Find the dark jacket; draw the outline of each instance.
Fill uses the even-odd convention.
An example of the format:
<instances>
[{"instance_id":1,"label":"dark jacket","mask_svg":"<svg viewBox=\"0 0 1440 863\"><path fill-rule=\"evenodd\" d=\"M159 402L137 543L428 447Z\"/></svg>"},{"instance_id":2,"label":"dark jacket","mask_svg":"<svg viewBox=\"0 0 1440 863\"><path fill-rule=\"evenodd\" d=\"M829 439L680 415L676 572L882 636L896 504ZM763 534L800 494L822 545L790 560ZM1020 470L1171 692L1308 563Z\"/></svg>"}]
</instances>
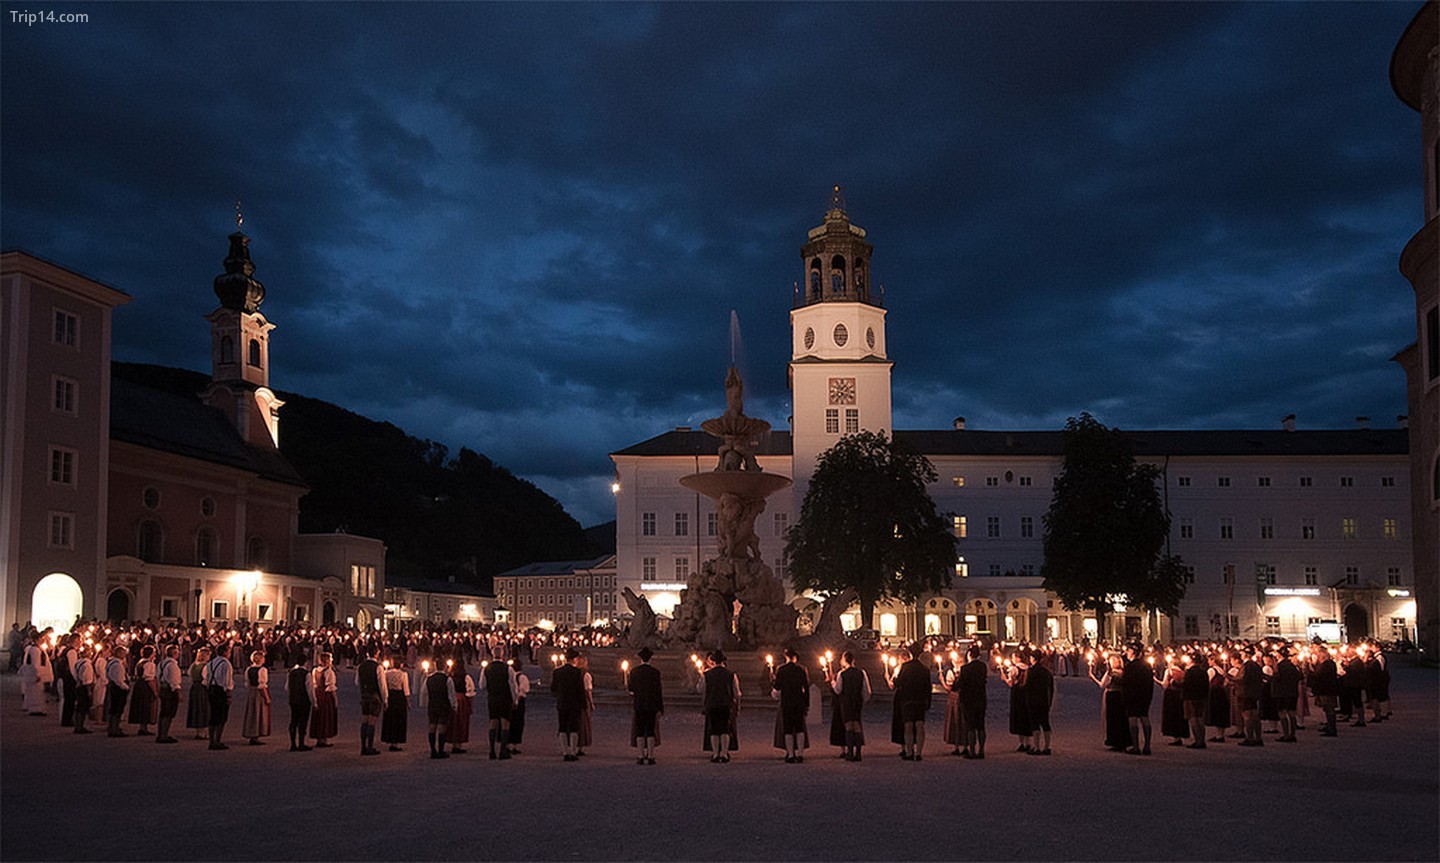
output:
<instances>
[{"instance_id":1,"label":"dark jacket","mask_svg":"<svg viewBox=\"0 0 1440 863\"><path fill-rule=\"evenodd\" d=\"M782 708L795 705L801 713L808 713L810 683L808 673L804 667L798 663L793 662L783 664L774 671L774 688L779 694Z\"/></svg>"},{"instance_id":2,"label":"dark jacket","mask_svg":"<svg viewBox=\"0 0 1440 863\"><path fill-rule=\"evenodd\" d=\"M660 671L651 664L641 663L629 672L627 690L634 695L633 708L636 713L660 713L664 711L661 676Z\"/></svg>"},{"instance_id":3,"label":"dark jacket","mask_svg":"<svg viewBox=\"0 0 1440 863\"><path fill-rule=\"evenodd\" d=\"M923 703L927 711L931 705L932 691L930 672L918 659L910 659L901 665L894 678L894 698L896 702L910 702Z\"/></svg>"},{"instance_id":4,"label":"dark jacket","mask_svg":"<svg viewBox=\"0 0 1440 863\"><path fill-rule=\"evenodd\" d=\"M557 711L564 712L583 710L586 705L584 685L584 672L575 665L567 663L552 672L551 690L554 695Z\"/></svg>"}]
</instances>

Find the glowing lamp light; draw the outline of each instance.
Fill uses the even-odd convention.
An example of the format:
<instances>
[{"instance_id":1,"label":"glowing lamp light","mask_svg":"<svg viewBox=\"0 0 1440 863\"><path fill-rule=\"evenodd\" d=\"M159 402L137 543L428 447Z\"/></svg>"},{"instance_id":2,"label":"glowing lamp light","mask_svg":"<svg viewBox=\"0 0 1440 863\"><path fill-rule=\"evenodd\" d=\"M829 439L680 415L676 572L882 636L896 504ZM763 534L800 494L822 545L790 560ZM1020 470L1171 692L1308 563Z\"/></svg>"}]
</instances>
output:
<instances>
[{"instance_id":1,"label":"glowing lamp light","mask_svg":"<svg viewBox=\"0 0 1440 863\"><path fill-rule=\"evenodd\" d=\"M617 481L611 483L610 488L612 494L619 494L621 489L621 484Z\"/></svg>"}]
</instances>

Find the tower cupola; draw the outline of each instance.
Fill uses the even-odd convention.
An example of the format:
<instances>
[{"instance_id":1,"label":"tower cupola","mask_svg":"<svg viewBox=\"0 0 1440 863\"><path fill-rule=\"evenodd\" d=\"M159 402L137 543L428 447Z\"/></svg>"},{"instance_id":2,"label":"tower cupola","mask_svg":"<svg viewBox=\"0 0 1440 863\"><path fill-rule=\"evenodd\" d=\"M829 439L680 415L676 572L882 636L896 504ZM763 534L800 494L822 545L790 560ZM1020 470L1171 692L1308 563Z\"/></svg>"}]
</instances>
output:
<instances>
[{"instance_id":1,"label":"tower cupola","mask_svg":"<svg viewBox=\"0 0 1440 863\"><path fill-rule=\"evenodd\" d=\"M866 231L851 223L846 211L842 187L837 185L832 188L831 200L822 224L810 230L807 235L807 243L800 249L806 268L803 295L797 298L797 306L824 302L857 302L879 305L873 298L870 277L870 263L873 247L865 241Z\"/></svg>"},{"instance_id":2,"label":"tower cupola","mask_svg":"<svg viewBox=\"0 0 1440 863\"><path fill-rule=\"evenodd\" d=\"M238 230L229 236L229 252L224 262L224 272L214 278L214 291L223 308L250 313L256 313L265 296L265 289L262 283L253 278L255 268L250 256L248 236Z\"/></svg>"}]
</instances>

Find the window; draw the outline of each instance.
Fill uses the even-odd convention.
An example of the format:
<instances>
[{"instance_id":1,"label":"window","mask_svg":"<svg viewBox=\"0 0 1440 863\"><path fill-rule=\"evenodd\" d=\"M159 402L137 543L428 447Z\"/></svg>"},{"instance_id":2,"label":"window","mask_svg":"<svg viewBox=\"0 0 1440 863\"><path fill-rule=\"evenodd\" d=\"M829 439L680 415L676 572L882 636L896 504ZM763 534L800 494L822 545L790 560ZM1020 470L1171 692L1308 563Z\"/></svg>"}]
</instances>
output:
<instances>
[{"instance_id":1,"label":"window","mask_svg":"<svg viewBox=\"0 0 1440 863\"><path fill-rule=\"evenodd\" d=\"M788 513L775 513L773 522L774 526L774 535L777 537L784 537L788 529Z\"/></svg>"},{"instance_id":2,"label":"window","mask_svg":"<svg viewBox=\"0 0 1440 863\"><path fill-rule=\"evenodd\" d=\"M351 564L351 578L352 594L358 597L374 597L376 593L376 569L375 565Z\"/></svg>"},{"instance_id":3,"label":"window","mask_svg":"<svg viewBox=\"0 0 1440 863\"><path fill-rule=\"evenodd\" d=\"M952 476L952 484L956 487L965 487L965 477L961 476Z\"/></svg>"},{"instance_id":4,"label":"window","mask_svg":"<svg viewBox=\"0 0 1440 863\"><path fill-rule=\"evenodd\" d=\"M261 367L261 349L260 342L255 339L251 339L249 343L248 352L248 365L255 367Z\"/></svg>"},{"instance_id":5,"label":"window","mask_svg":"<svg viewBox=\"0 0 1440 863\"><path fill-rule=\"evenodd\" d=\"M1020 536L1023 538L1033 538L1034 534L1034 522L1033 517L1025 516L1020 517Z\"/></svg>"},{"instance_id":6,"label":"window","mask_svg":"<svg viewBox=\"0 0 1440 863\"><path fill-rule=\"evenodd\" d=\"M49 547L60 549L74 549L74 514L65 512L50 512L49 517Z\"/></svg>"},{"instance_id":7,"label":"window","mask_svg":"<svg viewBox=\"0 0 1440 863\"><path fill-rule=\"evenodd\" d=\"M78 346L78 338L79 320L77 316L69 312L56 308L54 312L54 321L53 342L58 345L74 348Z\"/></svg>"},{"instance_id":8,"label":"window","mask_svg":"<svg viewBox=\"0 0 1440 863\"><path fill-rule=\"evenodd\" d=\"M209 518L214 516L216 511L216 504L213 498L205 497L200 501L200 510L202 517Z\"/></svg>"},{"instance_id":9,"label":"window","mask_svg":"<svg viewBox=\"0 0 1440 863\"><path fill-rule=\"evenodd\" d=\"M988 575L997 577L1002 575L1002 570L1000 564L993 563L988 566Z\"/></svg>"},{"instance_id":10,"label":"window","mask_svg":"<svg viewBox=\"0 0 1440 863\"><path fill-rule=\"evenodd\" d=\"M1035 574L1034 565L1028 563L1022 565L1021 570L1022 575L1028 576L1032 576Z\"/></svg>"},{"instance_id":11,"label":"window","mask_svg":"<svg viewBox=\"0 0 1440 863\"><path fill-rule=\"evenodd\" d=\"M1267 635L1280 635L1280 616L1266 616L1265 623Z\"/></svg>"},{"instance_id":12,"label":"window","mask_svg":"<svg viewBox=\"0 0 1440 863\"><path fill-rule=\"evenodd\" d=\"M1182 539L1192 539L1194 534L1193 520L1190 518L1181 518L1179 522L1179 537Z\"/></svg>"},{"instance_id":13,"label":"window","mask_svg":"<svg viewBox=\"0 0 1440 863\"><path fill-rule=\"evenodd\" d=\"M1381 479L1381 487L1395 487L1395 476L1383 476Z\"/></svg>"},{"instance_id":14,"label":"window","mask_svg":"<svg viewBox=\"0 0 1440 863\"><path fill-rule=\"evenodd\" d=\"M688 579L690 565L688 556L678 556L674 558L674 573L677 581L686 580Z\"/></svg>"},{"instance_id":15,"label":"window","mask_svg":"<svg viewBox=\"0 0 1440 863\"><path fill-rule=\"evenodd\" d=\"M779 578L783 580L787 575L787 570L783 556L782 558L775 558L773 562L773 573Z\"/></svg>"},{"instance_id":16,"label":"window","mask_svg":"<svg viewBox=\"0 0 1440 863\"><path fill-rule=\"evenodd\" d=\"M1340 487L1345 488L1353 487L1354 483L1354 478L1349 476L1341 476L1339 482Z\"/></svg>"},{"instance_id":17,"label":"window","mask_svg":"<svg viewBox=\"0 0 1440 863\"><path fill-rule=\"evenodd\" d=\"M160 605L160 611L161 617L166 618L175 619L179 617L180 599L177 597L162 597Z\"/></svg>"},{"instance_id":18,"label":"window","mask_svg":"<svg viewBox=\"0 0 1440 863\"><path fill-rule=\"evenodd\" d=\"M828 434L838 434L840 430L839 419L839 409L835 408L827 408L825 411L825 432Z\"/></svg>"},{"instance_id":19,"label":"window","mask_svg":"<svg viewBox=\"0 0 1440 863\"><path fill-rule=\"evenodd\" d=\"M1234 566L1228 564L1222 568L1222 584L1228 584L1232 583L1234 574Z\"/></svg>"},{"instance_id":20,"label":"window","mask_svg":"<svg viewBox=\"0 0 1440 863\"><path fill-rule=\"evenodd\" d=\"M1183 582L1187 584L1195 584L1195 567L1186 565L1182 567L1182 574Z\"/></svg>"},{"instance_id":21,"label":"window","mask_svg":"<svg viewBox=\"0 0 1440 863\"><path fill-rule=\"evenodd\" d=\"M1313 617L1306 617L1307 625L1319 624L1323 618L1311 616Z\"/></svg>"},{"instance_id":22,"label":"window","mask_svg":"<svg viewBox=\"0 0 1440 863\"><path fill-rule=\"evenodd\" d=\"M77 413L76 399L77 383L71 379L53 375L52 380L53 397L52 408L55 412L73 416Z\"/></svg>"},{"instance_id":23,"label":"window","mask_svg":"<svg viewBox=\"0 0 1440 863\"><path fill-rule=\"evenodd\" d=\"M1267 476L1261 476L1257 478L1257 487L1271 487L1271 478Z\"/></svg>"},{"instance_id":24,"label":"window","mask_svg":"<svg viewBox=\"0 0 1440 863\"><path fill-rule=\"evenodd\" d=\"M1356 539L1358 534L1357 522L1355 518L1351 517L1346 517L1342 519L1341 531L1343 539L1352 540Z\"/></svg>"},{"instance_id":25,"label":"window","mask_svg":"<svg viewBox=\"0 0 1440 863\"><path fill-rule=\"evenodd\" d=\"M688 536L689 532L689 513L677 512L674 517L674 536Z\"/></svg>"},{"instance_id":26,"label":"window","mask_svg":"<svg viewBox=\"0 0 1440 863\"><path fill-rule=\"evenodd\" d=\"M1400 567L1387 567L1387 586L1402 586L1402 579Z\"/></svg>"},{"instance_id":27,"label":"window","mask_svg":"<svg viewBox=\"0 0 1440 863\"><path fill-rule=\"evenodd\" d=\"M1230 487L1231 483L1230 477L1219 477L1216 484L1220 487Z\"/></svg>"},{"instance_id":28,"label":"window","mask_svg":"<svg viewBox=\"0 0 1440 863\"><path fill-rule=\"evenodd\" d=\"M225 620L229 619L229 602L222 600L213 600L211 606L211 612L210 616L212 619Z\"/></svg>"},{"instance_id":29,"label":"window","mask_svg":"<svg viewBox=\"0 0 1440 863\"><path fill-rule=\"evenodd\" d=\"M1318 568L1315 566L1305 566L1303 569L1305 586L1314 586L1318 584Z\"/></svg>"},{"instance_id":30,"label":"window","mask_svg":"<svg viewBox=\"0 0 1440 863\"><path fill-rule=\"evenodd\" d=\"M264 567L267 561L267 549L265 541L262 537L254 536L247 541L246 550L246 564L248 568L257 569Z\"/></svg>"},{"instance_id":31,"label":"window","mask_svg":"<svg viewBox=\"0 0 1440 863\"><path fill-rule=\"evenodd\" d=\"M997 516L991 516L987 518L987 538L1000 538L1001 534L1000 527L1000 518Z\"/></svg>"},{"instance_id":32,"label":"window","mask_svg":"<svg viewBox=\"0 0 1440 863\"><path fill-rule=\"evenodd\" d=\"M958 558L955 567L955 575L958 577L968 577L968 564L963 556Z\"/></svg>"},{"instance_id":33,"label":"window","mask_svg":"<svg viewBox=\"0 0 1440 863\"><path fill-rule=\"evenodd\" d=\"M1028 476L1022 476L1018 479L1019 485L1023 487L1032 485L1032 477Z\"/></svg>"},{"instance_id":34,"label":"window","mask_svg":"<svg viewBox=\"0 0 1440 863\"><path fill-rule=\"evenodd\" d=\"M644 512L642 515L642 536L656 536L656 514L653 512Z\"/></svg>"},{"instance_id":35,"label":"window","mask_svg":"<svg viewBox=\"0 0 1440 863\"><path fill-rule=\"evenodd\" d=\"M268 603L261 603L257 605L257 620L263 621L267 621L271 619L272 605Z\"/></svg>"},{"instance_id":36,"label":"window","mask_svg":"<svg viewBox=\"0 0 1440 863\"><path fill-rule=\"evenodd\" d=\"M1198 617L1195 615L1185 615L1183 619L1184 633L1187 637L1199 637L1199 630Z\"/></svg>"},{"instance_id":37,"label":"window","mask_svg":"<svg viewBox=\"0 0 1440 863\"><path fill-rule=\"evenodd\" d=\"M1269 564L1257 564L1257 581L1262 581L1267 585L1275 585L1277 582L1277 577L1276 566Z\"/></svg>"},{"instance_id":38,"label":"window","mask_svg":"<svg viewBox=\"0 0 1440 863\"><path fill-rule=\"evenodd\" d=\"M142 493L142 502L145 507L152 510L157 509L160 503L161 497L159 490L152 486L144 489Z\"/></svg>"},{"instance_id":39,"label":"window","mask_svg":"<svg viewBox=\"0 0 1440 863\"><path fill-rule=\"evenodd\" d=\"M220 360L221 364L233 364L235 361L235 347L233 338L227 335L221 337L220 346Z\"/></svg>"},{"instance_id":40,"label":"window","mask_svg":"<svg viewBox=\"0 0 1440 863\"><path fill-rule=\"evenodd\" d=\"M997 487L999 484L999 478L994 476L986 477L986 487Z\"/></svg>"},{"instance_id":41,"label":"window","mask_svg":"<svg viewBox=\"0 0 1440 863\"><path fill-rule=\"evenodd\" d=\"M137 557L148 562L157 562L161 559L163 548L163 534L160 524L152 519L146 519L139 524L137 534Z\"/></svg>"},{"instance_id":42,"label":"window","mask_svg":"<svg viewBox=\"0 0 1440 863\"><path fill-rule=\"evenodd\" d=\"M858 409L848 408L845 411L845 430L846 434L850 434L857 433L860 429L858 414Z\"/></svg>"},{"instance_id":43,"label":"window","mask_svg":"<svg viewBox=\"0 0 1440 863\"><path fill-rule=\"evenodd\" d=\"M1382 524L1382 534L1385 540L1394 540L1398 538L1398 524L1396 518L1384 518Z\"/></svg>"},{"instance_id":44,"label":"window","mask_svg":"<svg viewBox=\"0 0 1440 863\"><path fill-rule=\"evenodd\" d=\"M1180 487L1190 487L1192 483L1191 477L1187 476L1177 476L1177 485Z\"/></svg>"},{"instance_id":45,"label":"window","mask_svg":"<svg viewBox=\"0 0 1440 863\"><path fill-rule=\"evenodd\" d=\"M1227 634L1233 636L1238 635L1240 632L1239 615L1228 615L1227 628Z\"/></svg>"},{"instance_id":46,"label":"window","mask_svg":"<svg viewBox=\"0 0 1440 863\"><path fill-rule=\"evenodd\" d=\"M1260 518L1260 539L1274 539L1274 526L1272 518Z\"/></svg>"},{"instance_id":47,"label":"window","mask_svg":"<svg viewBox=\"0 0 1440 863\"><path fill-rule=\"evenodd\" d=\"M955 537L963 539L967 537L967 517L962 515L954 515L952 518L952 528Z\"/></svg>"},{"instance_id":48,"label":"window","mask_svg":"<svg viewBox=\"0 0 1440 863\"><path fill-rule=\"evenodd\" d=\"M1400 617L1390 617L1391 629L1391 639L1398 642L1408 640L1408 630L1406 618Z\"/></svg>"},{"instance_id":49,"label":"window","mask_svg":"<svg viewBox=\"0 0 1440 863\"><path fill-rule=\"evenodd\" d=\"M75 470L76 472L77 451L70 449L51 446L49 450L50 474L50 483L57 485L72 486L76 484Z\"/></svg>"},{"instance_id":50,"label":"window","mask_svg":"<svg viewBox=\"0 0 1440 863\"><path fill-rule=\"evenodd\" d=\"M1233 518L1220 518L1219 533L1220 538L1228 540L1233 538Z\"/></svg>"},{"instance_id":51,"label":"window","mask_svg":"<svg viewBox=\"0 0 1440 863\"><path fill-rule=\"evenodd\" d=\"M1305 540L1311 540L1315 539L1316 531L1314 518L1302 518L1301 529L1301 538Z\"/></svg>"},{"instance_id":52,"label":"window","mask_svg":"<svg viewBox=\"0 0 1440 863\"><path fill-rule=\"evenodd\" d=\"M196 553L195 558L196 564L200 566L209 566L215 562L215 552L217 544L215 531L209 527L202 527L197 530L195 548Z\"/></svg>"},{"instance_id":53,"label":"window","mask_svg":"<svg viewBox=\"0 0 1440 863\"><path fill-rule=\"evenodd\" d=\"M1428 379L1433 381L1440 377L1440 306L1429 308L1425 315L1426 347L1426 371ZM1437 185L1440 185L1440 167L1435 170L1437 177ZM1437 150L1440 150L1440 142L1437 142Z\"/></svg>"},{"instance_id":54,"label":"window","mask_svg":"<svg viewBox=\"0 0 1440 863\"><path fill-rule=\"evenodd\" d=\"M706 535L712 537L718 535L718 514L714 512L707 513Z\"/></svg>"},{"instance_id":55,"label":"window","mask_svg":"<svg viewBox=\"0 0 1440 863\"><path fill-rule=\"evenodd\" d=\"M1299 486L1303 488L1313 487L1313 478L1308 476L1303 476L1299 478Z\"/></svg>"},{"instance_id":56,"label":"window","mask_svg":"<svg viewBox=\"0 0 1440 863\"><path fill-rule=\"evenodd\" d=\"M1344 581L1347 586L1358 586L1360 579L1360 571L1358 566L1352 565L1345 567L1345 577Z\"/></svg>"}]
</instances>

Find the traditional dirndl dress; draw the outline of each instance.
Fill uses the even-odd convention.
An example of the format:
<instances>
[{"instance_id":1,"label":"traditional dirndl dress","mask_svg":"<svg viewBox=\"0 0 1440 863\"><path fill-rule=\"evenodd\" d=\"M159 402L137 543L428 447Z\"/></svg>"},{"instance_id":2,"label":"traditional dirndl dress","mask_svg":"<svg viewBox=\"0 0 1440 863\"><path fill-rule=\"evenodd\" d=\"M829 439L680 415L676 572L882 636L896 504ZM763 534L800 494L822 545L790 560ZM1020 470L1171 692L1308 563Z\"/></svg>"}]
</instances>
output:
<instances>
[{"instance_id":1,"label":"traditional dirndl dress","mask_svg":"<svg viewBox=\"0 0 1440 863\"><path fill-rule=\"evenodd\" d=\"M381 723L380 742L393 745L406 743L408 730L408 701L402 689L389 688L387 692L387 700Z\"/></svg>"},{"instance_id":2,"label":"traditional dirndl dress","mask_svg":"<svg viewBox=\"0 0 1440 863\"><path fill-rule=\"evenodd\" d=\"M241 737L254 738L269 736L271 732L271 704L264 694L259 683L258 667L250 667L246 672L247 694Z\"/></svg>"},{"instance_id":3,"label":"traditional dirndl dress","mask_svg":"<svg viewBox=\"0 0 1440 863\"><path fill-rule=\"evenodd\" d=\"M192 729L198 729L209 728L209 708L207 687L202 683L203 673L203 666L197 663L191 666L189 675L190 679L185 726Z\"/></svg>"}]
</instances>

